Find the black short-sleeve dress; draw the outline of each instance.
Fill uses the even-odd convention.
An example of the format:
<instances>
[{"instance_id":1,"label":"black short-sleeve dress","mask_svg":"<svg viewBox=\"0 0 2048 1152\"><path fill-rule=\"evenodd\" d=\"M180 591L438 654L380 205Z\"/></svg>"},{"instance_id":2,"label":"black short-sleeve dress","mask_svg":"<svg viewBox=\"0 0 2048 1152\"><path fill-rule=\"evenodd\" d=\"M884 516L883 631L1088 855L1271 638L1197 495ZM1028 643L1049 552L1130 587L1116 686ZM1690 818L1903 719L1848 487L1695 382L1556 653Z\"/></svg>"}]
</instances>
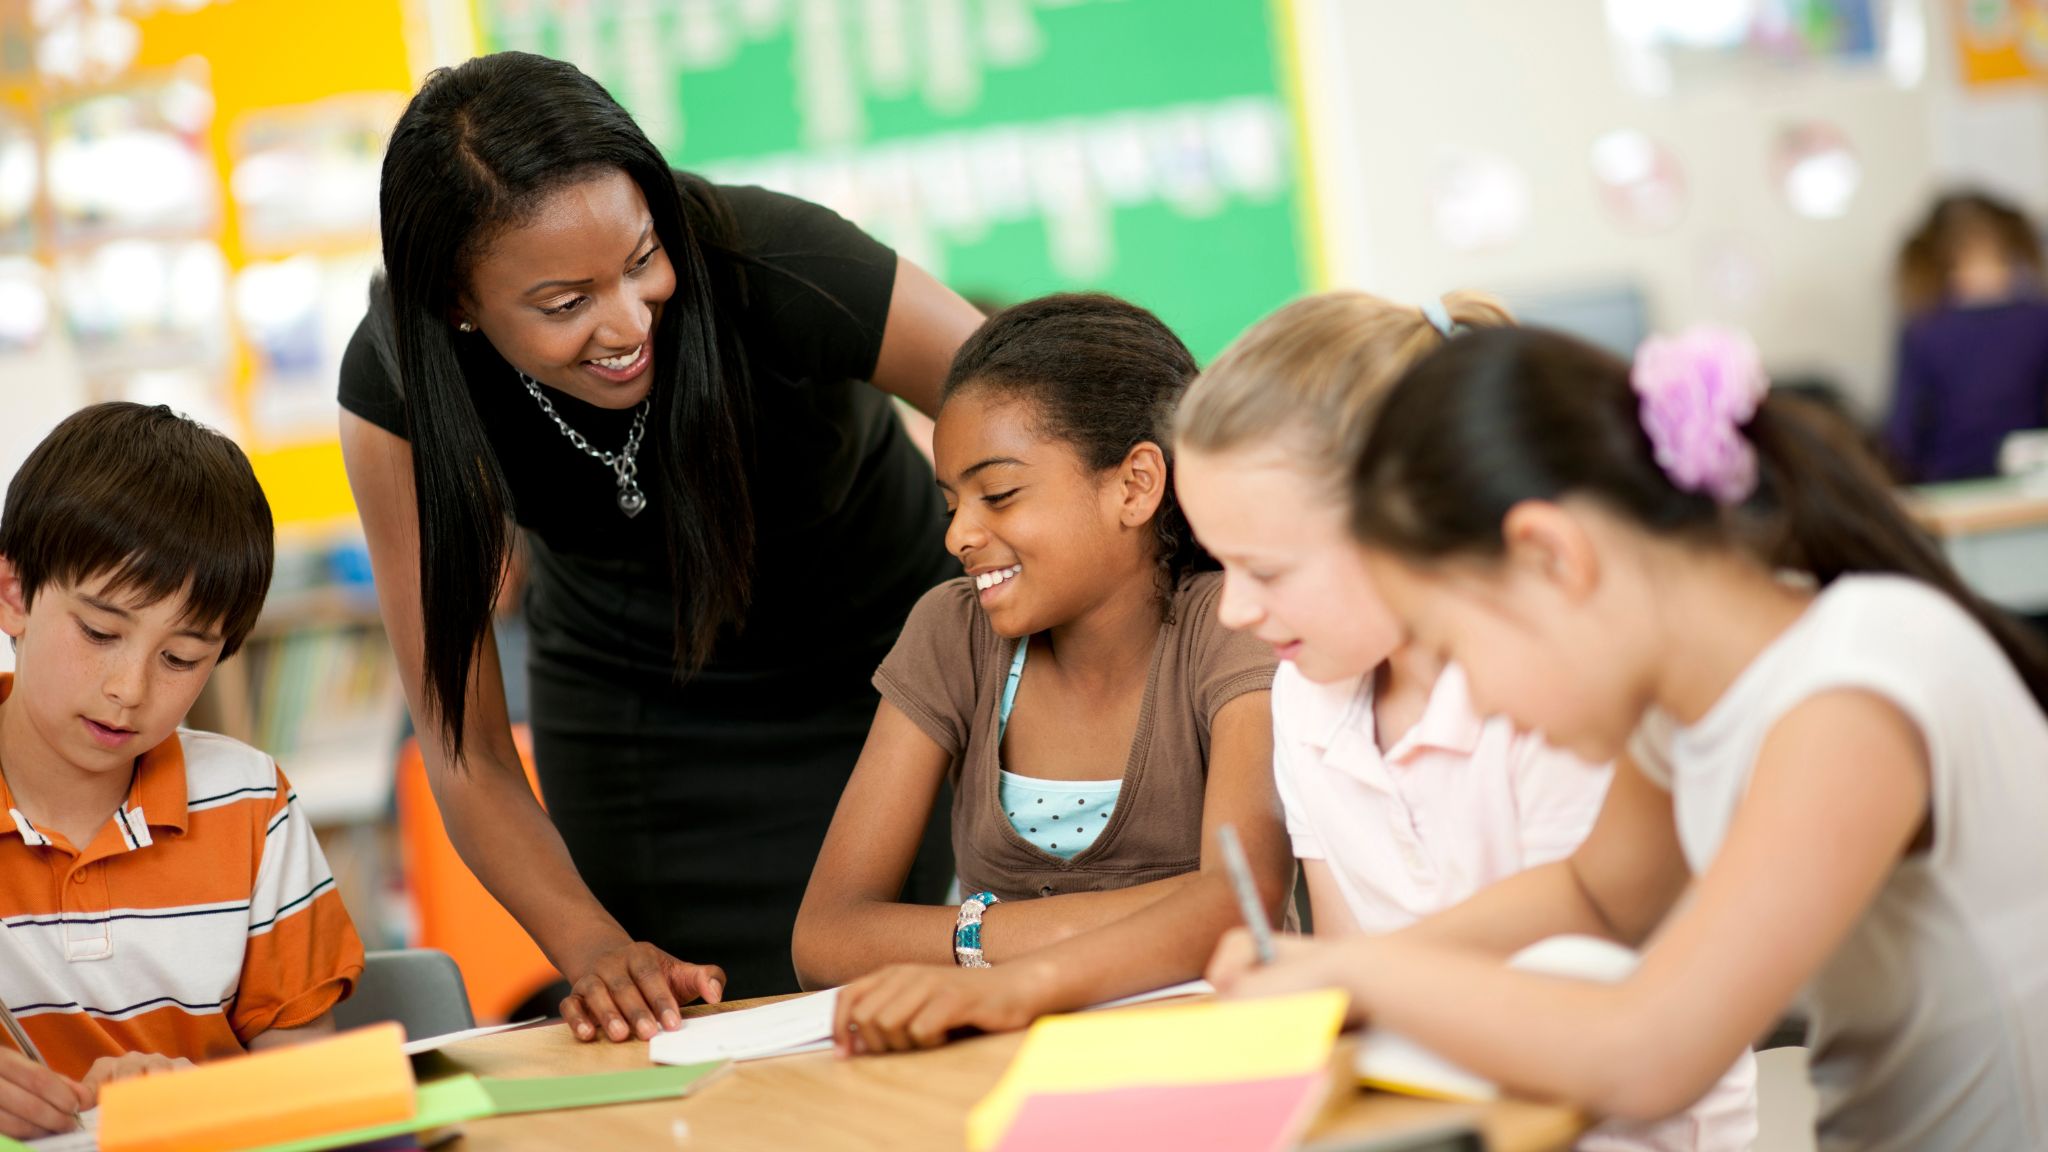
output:
<instances>
[{"instance_id":1,"label":"black short-sleeve dress","mask_svg":"<svg viewBox=\"0 0 2048 1152\"><path fill-rule=\"evenodd\" d=\"M895 276L895 254L832 211L760 188L726 187L746 287L740 334L755 400L756 576L746 627L722 634L709 664L685 684L675 676L672 595L659 507L631 519L620 513L612 470L574 448L480 335L469 371L473 395L508 486L529 559L530 705L536 764L547 806L585 881L626 930L683 958L725 966L729 998L796 991L789 946L794 915L838 798L869 729L878 698L869 681L921 592L959 571L943 549L944 509L927 463L904 433L887 396L866 383L876 365ZM339 400L345 409L402 437L408 428L396 372L365 317L343 359ZM548 397L562 418L601 450L625 444L633 412L599 409L549 388ZM917 897L936 902L951 869L937 825L913 881Z\"/></svg>"}]
</instances>

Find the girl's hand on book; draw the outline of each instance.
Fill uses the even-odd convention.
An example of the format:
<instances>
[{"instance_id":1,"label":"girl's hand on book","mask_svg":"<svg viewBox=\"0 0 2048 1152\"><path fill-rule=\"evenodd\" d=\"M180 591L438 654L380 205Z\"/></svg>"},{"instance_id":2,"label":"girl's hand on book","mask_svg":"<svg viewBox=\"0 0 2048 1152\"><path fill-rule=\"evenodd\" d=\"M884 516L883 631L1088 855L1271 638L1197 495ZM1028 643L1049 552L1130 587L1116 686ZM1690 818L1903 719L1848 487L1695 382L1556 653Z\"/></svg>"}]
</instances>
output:
<instances>
[{"instance_id":1,"label":"girl's hand on book","mask_svg":"<svg viewBox=\"0 0 2048 1152\"><path fill-rule=\"evenodd\" d=\"M23 1140L72 1131L77 1125L77 1112L92 1105L85 1089L80 1085L8 1048L0 1047L0 1135Z\"/></svg>"},{"instance_id":2,"label":"girl's hand on book","mask_svg":"<svg viewBox=\"0 0 2048 1152\"><path fill-rule=\"evenodd\" d=\"M905 964L886 967L841 989L836 1006L833 1036L835 1050L842 1056L931 1048L944 1044L954 1029L971 1028L992 1032L1023 1028L1043 1010L1021 969L968 969L921 964Z\"/></svg>"}]
</instances>

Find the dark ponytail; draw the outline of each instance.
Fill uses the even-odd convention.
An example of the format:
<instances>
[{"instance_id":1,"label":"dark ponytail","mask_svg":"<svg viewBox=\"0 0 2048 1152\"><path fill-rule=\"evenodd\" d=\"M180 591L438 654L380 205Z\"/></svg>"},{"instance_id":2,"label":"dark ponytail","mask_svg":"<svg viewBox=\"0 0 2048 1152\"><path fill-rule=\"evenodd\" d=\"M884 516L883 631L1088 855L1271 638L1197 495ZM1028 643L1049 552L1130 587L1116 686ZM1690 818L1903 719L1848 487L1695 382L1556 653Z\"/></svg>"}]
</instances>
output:
<instances>
[{"instance_id":1,"label":"dark ponytail","mask_svg":"<svg viewBox=\"0 0 2048 1152\"><path fill-rule=\"evenodd\" d=\"M1072 445L1087 466L1099 471L1119 466L1134 446L1147 441L1157 444L1168 465L1167 485L1153 520L1161 596L1167 603L1185 575L1218 567L1198 542L1179 505L1172 481L1171 427L1175 407L1199 369L1187 347L1158 317L1146 309L1103 293L1066 293L1031 300L996 313L957 352L942 392L945 400L968 388L990 388L1028 400L1037 409L1047 434Z\"/></svg>"},{"instance_id":2,"label":"dark ponytail","mask_svg":"<svg viewBox=\"0 0 2048 1152\"><path fill-rule=\"evenodd\" d=\"M456 337L452 323L457 300L478 251L505 228L518 226L547 195L577 181L620 170L639 186L678 281L655 332L647 471L660 489L675 597L675 660L681 676L705 663L722 626L740 623L751 594L755 527L748 480L753 419L743 360L719 308L741 290L731 255L733 224L714 188L673 171L627 113L598 84L568 63L507 51L430 73L395 127L381 170L380 211L387 289L373 293L373 336L380 334L406 405L420 532L425 704L451 756L461 755L469 679L488 627L510 540L506 478L478 415L477 395L517 394L518 380L481 336Z\"/></svg>"},{"instance_id":3,"label":"dark ponytail","mask_svg":"<svg viewBox=\"0 0 2048 1152\"><path fill-rule=\"evenodd\" d=\"M1822 587L1849 573L1896 573L1936 587L1963 607L1995 640L2044 711L2048 711L2048 644L1965 586L1936 545L1903 511L1878 465L1838 415L1791 395L1770 394L1743 430L1759 457L1758 485L1746 502L1725 510L1709 496L1680 490L1660 470L1641 424L1628 363L1571 337L1538 329L1502 329L1466 334L1411 370L1390 393L1352 475L1352 530L1364 542L1423 560L1502 553L1501 526L1511 508L1524 501L1590 496L1651 533L1713 545L1744 547L1772 568L1808 572Z\"/></svg>"}]
</instances>

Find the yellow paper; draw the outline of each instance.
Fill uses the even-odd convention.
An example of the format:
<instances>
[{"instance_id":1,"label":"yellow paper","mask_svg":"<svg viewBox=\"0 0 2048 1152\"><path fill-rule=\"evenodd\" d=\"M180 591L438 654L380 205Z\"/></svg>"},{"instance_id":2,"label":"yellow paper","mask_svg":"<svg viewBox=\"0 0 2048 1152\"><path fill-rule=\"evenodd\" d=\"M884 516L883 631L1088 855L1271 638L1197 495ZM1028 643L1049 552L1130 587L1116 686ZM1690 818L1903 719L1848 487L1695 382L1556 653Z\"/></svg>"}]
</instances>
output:
<instances>
[{"instance_id":1,"label":"yellow paper","mask_svg":"<svg viewBox=\"0 0 2048 1152\"><path fill-rule=\"evenodd\" d=\"M970 1113L966 1131L970 1150L984 1152L999 1142L1028 1094L1104 1090L1129 1086L1230 1082L1298 1075L1325 1067L1349 1001L1341 990L1325 990L1286 997L1141 1008L1045 1017L1032 1026L1019 1053L995 1088Z\"/></svg>"},{"instance_id":2,"label":"yellow paper","mask_svg":"<svg viewBox=\"0 0 2048 1152\"><path fill-rule=\"evenodd\" d=\"M202 1152L213 1149L259 1146L410 1119L416 1108L415 1084L399 1024L381 1024L320 1040L265 1051L184 1070L109 1084L101 1091L99 1145L103 1152Z\"/></svg>"}]
</instances>

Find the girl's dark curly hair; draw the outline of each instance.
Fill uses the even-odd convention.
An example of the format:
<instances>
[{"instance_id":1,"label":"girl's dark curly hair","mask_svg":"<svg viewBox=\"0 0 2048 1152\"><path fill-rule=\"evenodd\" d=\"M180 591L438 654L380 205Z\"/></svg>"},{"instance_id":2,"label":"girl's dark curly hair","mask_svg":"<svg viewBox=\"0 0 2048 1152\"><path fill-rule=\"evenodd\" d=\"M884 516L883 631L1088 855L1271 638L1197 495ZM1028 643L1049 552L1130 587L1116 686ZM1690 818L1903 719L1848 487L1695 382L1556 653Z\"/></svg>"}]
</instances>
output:
<instances>
[{"instance_id":1,"label":"girl's dark curly hair","mask_svg":"<svg viewBox=\"0 0 2048 1152\"><path fill-rule=\"evenodd\" d=\"M1036 408L1044 434L1071 444L1088 467L1103 471L1120 465L1134 446L1147 441L1157 445L1168 463L1167 485L1154 519L1160 592L1166 604L1187 574L1219 567L1197 541L1178 503L1172 483L1171 427L1175 408L1199 368L1185 344L1152 312L1107 294L1066 292L1023 302L995 314L959 349L945 383L943 400L965 390L986 388L1027 400Z\"/></svg>"}]
</instances>

